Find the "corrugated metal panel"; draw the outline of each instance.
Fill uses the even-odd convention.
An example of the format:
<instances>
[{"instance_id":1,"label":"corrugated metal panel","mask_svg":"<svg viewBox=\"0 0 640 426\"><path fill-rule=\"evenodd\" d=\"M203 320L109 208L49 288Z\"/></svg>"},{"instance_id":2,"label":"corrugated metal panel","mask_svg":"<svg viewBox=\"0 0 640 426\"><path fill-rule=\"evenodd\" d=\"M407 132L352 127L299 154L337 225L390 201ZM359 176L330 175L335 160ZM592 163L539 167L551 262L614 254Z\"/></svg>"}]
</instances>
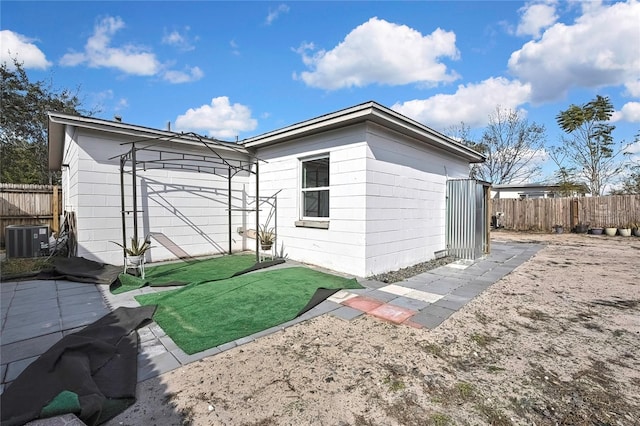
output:
<instances>
[{"instance_id":1,"label":"corrugated metal panel","mask_svg":"<svg viewBox=\"0 0 640 426\"><path fill-rule=\"evenodd\" d=\"M449 254L462 259L475 259L482 256L488 251L487 230L487 209L485 193L486 189L485 185L475 180L449 180L447 184L447 218L446 241Z\"/></svg>"}]
</instances>

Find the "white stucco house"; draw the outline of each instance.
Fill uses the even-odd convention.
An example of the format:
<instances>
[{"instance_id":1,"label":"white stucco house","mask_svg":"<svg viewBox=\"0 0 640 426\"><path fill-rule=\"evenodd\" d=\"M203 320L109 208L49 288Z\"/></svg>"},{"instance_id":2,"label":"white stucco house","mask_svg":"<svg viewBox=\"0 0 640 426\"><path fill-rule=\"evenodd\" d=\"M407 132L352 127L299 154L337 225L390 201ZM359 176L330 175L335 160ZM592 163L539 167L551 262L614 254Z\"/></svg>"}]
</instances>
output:
<instances>
[{"instance_id":1,"label":"white stucco house","mask_svg":"<svg viewBox=\"0 0 640 426\"><path fill-rule=\"evenodd\" d=\"M154 246L147 261L167 260L177 256L175 248L190 256L251 250L256 246L248 231L266 223L277 230L276 253L291 259L362 277L398 269L435 258L436 253L452 248L452 241L489 217L486 209L471 203L450 203L464 194L454 183L468 182L469 164L485 160L480 154L431 129L375 102L367 102L234 143L217 141L203 137L106 120L55 113L49 113L49 163L51 170L62 170L64 209L75 214L78 246L77 255L112 264L123 264L122 250L112 242L134 235L151 235ZM467 209L469 221L447 220L448 213L459 217L458 210ZM481 250L488 250L484 226L472 235L481 235ZM469 197L480 194L472 185ZM256 194L259 199L256 218Z\"/></svg>"}]
</instances>

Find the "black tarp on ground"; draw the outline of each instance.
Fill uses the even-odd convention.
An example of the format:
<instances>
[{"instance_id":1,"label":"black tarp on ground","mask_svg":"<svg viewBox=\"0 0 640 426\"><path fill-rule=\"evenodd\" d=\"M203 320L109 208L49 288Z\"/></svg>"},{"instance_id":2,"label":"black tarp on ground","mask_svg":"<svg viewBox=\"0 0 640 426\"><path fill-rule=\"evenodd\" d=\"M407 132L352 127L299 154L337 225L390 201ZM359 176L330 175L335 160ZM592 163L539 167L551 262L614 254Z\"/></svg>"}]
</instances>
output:
<instances>
[{"instance_id":1,"label":"black tarp on ground","mask_svg":"<svg viewBox=\"0 0 640 426\"><path fill-rule=\"evenodd\" d=\"M336 289L318 288L314 293L312 297L308 303L297 313L296 318L300 316L313 308L318 305L331 296L342 289Z\"/></svg>"},{"instance_id":2,"label":"black tarp on ground","mask_svg":"<svg viewBox=\"0 0 640 426\"><path fill-rule=\"evenodd\" d=\"M157 306L153 305L134 308L119 308L79 331L64 337L24 370L0 397L1 411L1 424L5 426L20 425L38 418L72 412L88 425L98 425L113 417L135 402L137 375L138 335L135 330L150 322Z\"/></svg>"},{"instance_id":3,"label":"black tarp on ground","mask_svg":"<svg viewBox=\"0 0 640 426\"><path fill-rule=\"evenodd\" d=\"M280 264L285 263L285 259L279 258L268 261L258 262L252 266L248 268L235 273L231 276L234 277L239 276L244 274L262 269L264 269Z\"/></svg>"},{"instance_id":4,"label":"black tarp on ground","mask_svg":"<svg viewBox=\"0 0 640 426\"><path fill-rule=\"evenodd\" d=\"M118 275L124 271L122 267L98 262L86 259L82 257L57 257L53 259L54 269L43 271L38 275L38 279L48 279L65 280L98 284L105 284L110 285L118 279Z\"/></svg>"}]
</instances>

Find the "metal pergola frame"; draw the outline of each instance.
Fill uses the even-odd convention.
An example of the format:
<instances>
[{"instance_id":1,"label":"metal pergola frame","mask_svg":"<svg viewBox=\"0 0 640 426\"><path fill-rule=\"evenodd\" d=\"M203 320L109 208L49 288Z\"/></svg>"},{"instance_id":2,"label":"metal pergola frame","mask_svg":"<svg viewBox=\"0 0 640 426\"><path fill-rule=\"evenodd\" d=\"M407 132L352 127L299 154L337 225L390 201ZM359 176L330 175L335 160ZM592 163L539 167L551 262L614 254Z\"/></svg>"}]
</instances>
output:
<instances>
[{"instance_id":1,"label":"metal pergola frame","mask_svg":"<svg viewBox=\"0 0 640 426\"><path fill-rule=\"evenodd\" d=\"M126 214L133 214L133 238L138 241L138 215L143 210L138 210L137 191L137 177L139 166L145 171L156 169L191 171L210 174L225 178L228 182L228 253L232 255L232 210L255 211L256 233L259 229L259 212L260 208L259 185L259 164L262 160L231 142L227 142L201 136L195 133L174 133L170 135L151 138L147 138L120 144L131 146L129 151L109 159L119 158L120 166L120 184L123 256L126 256L127 239L126 222ZM256 198L255 209L233 209L232 204L232 178L240 172L247 172L255 175L255 184ZM198 154L166 149L166 143L180 143L188 143L195 146L208 148L211 154ZM131 164L133 210L126 210L125 189L126 164ZM250 158L248 161L230 158L222 155L214 148L222 148ZM260 262L260 241L256 234L256 262ZM140 152L149 153L151 158L139 159L137 154Z\"/></svg>"}]
</instances>

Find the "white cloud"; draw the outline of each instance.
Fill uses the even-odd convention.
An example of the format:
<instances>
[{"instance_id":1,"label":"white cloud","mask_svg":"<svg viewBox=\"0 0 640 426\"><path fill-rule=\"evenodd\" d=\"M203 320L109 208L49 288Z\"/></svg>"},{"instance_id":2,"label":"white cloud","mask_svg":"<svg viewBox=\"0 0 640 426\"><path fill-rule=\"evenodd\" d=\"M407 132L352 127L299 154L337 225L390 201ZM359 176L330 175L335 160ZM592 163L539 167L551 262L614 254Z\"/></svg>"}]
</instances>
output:
<instances>
[{"instance_id":1,"label":"white cloud","mask_svg":"<svg viewBox=\"0 0 640 426\"><path fill-rule=\"evenodd\" d=\"M33 43L35 40L9 30L0 30L0 62L6 64L9 69L14 69L14 64L13 60L16 59L22 64L25 69L47 69L51 64L46 58L45 54Z\"/></svg>"},{"instance_id":2,"label":"white cloud","mask_svg":"<svg viewBox=\"0 0 640 426\"><path fill-rule=\"evenodd\" d=\"M95 92L89 95L92 103L93 103L92 109L101 112L105 112L111 110L115 112L119 112L128 108L129 106L128 100L125 98L115 99L115 95L112 89L107 89L100 92Z\"/></svg>"},{"instance_id":3,"label":"white cloud","mask_svg":"<svg viewBox=\"0 0 640 426\"><path fill-rule=\"evenodd\" d=\"M293 77L300 79L310 86L330 90L334 90L347 87L360 87L375 83L390 85L400 85L418 83L434 86L441 82L449 82L459 78L455 72L448 72L447 66L437 60L442 57L456 59L460 56L455 44L456 40L455 33L437 29L431 34L424 36L419 32L409 27L388 22L374 17L350 32L343 41L330 51L321 50L310 56L306 53L314 48L311 43L301 48L302 61L313 71L305 71Z\"/></svg>"},{"instance_id":4,"label":"white cloud","mask_svg":"<svg viewBox=\"0 0 640 426\"><path fill-rule=\"evenodd\" d=\"M626 90L628 94L629 95L635 97L640 97L640 79L636 80L625 83Z\"/></svg>"},{"instance_id":5,"label":"white cloud","mask_svg":"<svg viewBox=\"0 0 640 426\"><path fill-rule=\"evenodd\" d=\"M517 27L516 32L517 35L530 35L539 38L541 31L553 25L558 19L554 3L547 4L533 3L534 4L529 3L520 9L521 19Z\"/></svg>"},{"instance_id":6,"label":"white cloud","mask_svg":"<svg viewBox=\"0 0 640 426\"><path fill-rule=\"evenodd\" d=\"M423 100L414 100L395 104L392 109L402 114L412 118L434 129L443 130L453 125L457 125L462 122L471 127L484 126L488 121L488 116L499 106L503 108L516 110L518 106L529 100L531 89L529 85L501 77L487 79L477 84L459 85L455 94L439 94Z\"/></svg>"},{"instance_id":7,"label":"white cloud","mask_svg":"<svg viewBox=\"0 0 640 426\"><path fill-rule=\"evenodd\" d=\"M168 45L173 46L183 51L191 51L195 49L195 47L192 42L188 34L190 27L185 27L184 33L180 33L179 31L175 30L169 33L165 33L162 39L162 43Z\"/></svg>"},{"instance_id":8,"label":"white cloud","mask_svg":"<svg viewBox=\"0 0 640 426\"><path fill-rule=\"evenodd\" d=\"M204 131L210 136L225 139L233 139L241 132L254 130L257 126L257 120L251 118L251 110L246 106L237 103L232 105L229 101L229 97L223 96L212 99L211 104L189 109L182 115L178 116L175 122L177 129L184 131L193 131L195 132Z\"/></svg>"},{"instance_id":9,"label":"white cloud","mask_svg":"<svg viewBox=\"0 0 640 426\"><path fill-rule=\"evenodd\" d=\"M284 4L280 4L277 8L274 9L270 8L269 12L265 21L266 25L270 25L283 13L288 13L290 9L288 5Z\"/></svg>"},{"instance_id":10,"label":"white cloud","mask_svg":"<svg viewBox=\"0 0 640 426\"><path fill-rule=\"evenodd\" d=\"M199 80L204 76L204 72L198 67L197 66L193 67L188 67L183 71L169 70L163 73L163 79L171 83L177 84L191 82Z\"/></svg>"},{"instance_id":11,"label":"white cloud","mask_svg":"<svg viewBox=\"0 0 640 426\"><path fill-rule=\"evenodd\" d=\"M615 111L611 119L612 122L620 121L635 122L640 122L640 102L628 102L622 107L620 111Z\"/></svg>"},{"instance_id":12,"label":"white cloud","mask_svg":"<svg viewBox=\"0 0 640 426\"><path fill-rule=\"evenodd\" d=\"M120 98L116 103L114 107L115 112L116 111L119 111L130 108L129 107L129 103L127 99L125 98Z\"/></svg>"},{"instance_id":13,"label":"white cloud","mask_svg":"<svg viewBox=\"0 0 640 426\"><path fill-rule=\"evenodd\" d=\"M232 54L236 56L240 56L241 52L240 54L239 44L234 40L231 40L229 43L230 46L232 50L231 49Z\"/></svg>"},{"instance_id":14,"label":"white cloud","mask_svg":"<svg viewBox=\"0 0 640 426\"><path fill-rule=\"evenodd\" d=\"M640 14L640 3L631 0L626 3L617 3L610 5L591 4L583 7L583 14L571 25L557 23L545 31L541 39L526 43L522 48L511 55L509 62L509 70L522 81L532 84L532 101L540 102L561 99L571 87L595 87L626 85L633 87L640 73L640 55L638 55L638 45Z\"/></svg>"},{"instance_id":15,"label":"white cloud","mask_svg":"<svg viewBox=\"0 0 640 426\"><path fill-rule=\"evenodd\" d=\"M111 40L114 34L126 26L120 17L106 17L95 26L93 35L88 39L83 52L74 52L66 54L60 59L60 64L66 66L75 66L85 63L90 67L99 68L114 68L129 74L144 76L153 76L160 70L161 66L155 55L143 47L130 45L115 47L110 46Z\"/></svg>"}]
</instances>

